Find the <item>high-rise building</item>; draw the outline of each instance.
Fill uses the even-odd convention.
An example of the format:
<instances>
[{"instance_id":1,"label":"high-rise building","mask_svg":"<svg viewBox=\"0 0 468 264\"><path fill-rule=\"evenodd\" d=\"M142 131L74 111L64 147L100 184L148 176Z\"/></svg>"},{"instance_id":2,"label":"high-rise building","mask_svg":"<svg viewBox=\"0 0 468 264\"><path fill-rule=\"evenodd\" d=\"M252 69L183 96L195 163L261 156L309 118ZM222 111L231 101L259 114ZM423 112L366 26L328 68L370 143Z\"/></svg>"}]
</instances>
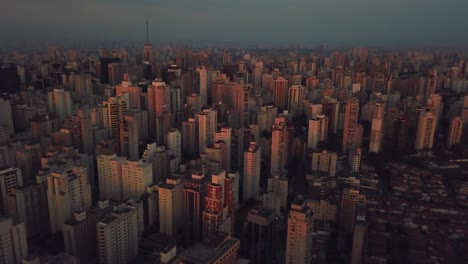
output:
<instances>
[{"instance_id":1,"label":"high-rise building","mask_svg":"<svg viewBox=\"0 0 468 264\"><path fill-rule=\"evenodd\" d=\"M16 224L9 218L0 217L0 263L11 264L22 263L24 258L28 257L28 248L24 223L20 223Z\"/></svg>"},{"instance_id":2,"label":"high-rise building","mask_svg":"<svg viewBox=\"0 0 468 264\"><path fill-rule=\"evenodd\" d=\"M153 168L152 164L147 163L140 160L136 161L127 161L122 164L122 176L123 198L126 199L137 199L146 193L147 187L153 184Z\"/></svg>"},{"instance_id":3,"label":"high-rise building","mask_svg":"<svg viewBox=\"0 0 468 264\"><path fill-rule=\"evenodd\" d=\"M98 247L99 263L123 263L121 264L132 262L137 257L138 253L139 240L138 221L137 210L133 207L130 206L114 212L110 216L103 219L96 225L97 229Z\"/></svg>"},{"instance_id":4,"label":"high-rise building","mask_svg":"<svg viewBox=\"0 0 468 264\"><path fill-rule=\"evenodd\" d=\"M404 150L408 148L409 138L409 121L407 115L403 115L393 120L394 124L392 140L394 147L400 150Z\"/></svg>"},{"instance_id":5,"label":"high-rise building","mask_svg":"<svg viewBox=\"0 0 468 264\"><path fill-rule=\"evenodd\" d=\"M148 86L147 90L148 104L148 118L149 136L152 138L156 138L157 142L163 142L163 137L164 133L168 131L171 126L166 127L163 121L169 114L174 114L171 111L171 88L166 83L157 81L153 81L152 85Z\"/></svg>"},{"instance_id":6,"label":"high-rise building","mask_svg":"<svg viewBox=\"0 0 468 264\"><path fill-rule=\"evenodd\" d=\"M311 250L312 246L313 230L313 216L310 208L306 205L305 200L301 197L297 197L291 205L291 209L288 218L288 226L287 235L286 254L285 263L292 264L300 263L309 264L312 262L312 254Z\"/></svg>"},{"instance_id":7,"label":"high-rise building","mask_svg":"<svg viewBox=\"0 0 468 264\"><path fill-rule=\"evenodd\" d=\"M242 180L243 187L242 190L243 196L243 200L246 201L252 198L256 199L259 194L260 182L261 155L261 149L260 145L256 144L255 142L251 142L249 148L244 154L244 164L243 168L244 168Z\"/></svg>"},{"instance_id":8,"label":"high-rise building","mask_svg":"<svg viewBox=\"0 0 468 264\"><path fill-rule=\"evenodd\" d=\"M420 151L430 149L432 149L435 132L437 125L437 117L429 111L424 111L424 110L419 113L415 142L415 146L414 147L416 151Z\"/></svg>"},{"instance_id":9,"label":"high-rise building","mask_svg":"<svg viewBox=\"0 0 468 264\"><path fill-rule=\"evenodd\" d=\"M463 125L463 121L460 117L456 117L452 119L451 118L447 138L447 143L448 147L461 143Z\"/></svg>"},{"instance_id":10,"label":"high-rise building","mask_svg":"<svg viewBox=\"0 0 468 264\"><path fill-rule=\"evenodd\" d=\"M16 222L24 222L27 237L35 237L48 234L50 225L49 218L49 212L47 202L47 192L45 184L34 184L26 186L14 188L8 196L8 215Z\"/></svg>"},{"instance_id":11,"label":"high-rise building","mask_svg":"<svg viewBox=\"0 0 468 264\"><path fill-rule=\"evenodd\" d=\"M198 124L198 135L199 153L205 153L205 147L209 146L214 143L215 133L217 130L217 111L210 109L205 109L201 112L196 114L196 120Z\"/></svg>"},{"instance_id":12,"label":"high-rise building","mask_svg":"<svg viewBox=\"0 0 468 264\"><path fill-rule=\"evenodd\" d=\"M114 139L119 139L119 125L124 116L127 111L127 103L125 97L112 97L103 102L103 121L104 127L108 133L108 137Z\"/></svg>"},{"instance_id":13,"label":"high-rise building","mask_svg":"<svg viewBox=\"0 0 468 264\"><path fill-rule=\"evenodd\" d=\"M97 165L100 200L111 200L119 202L123 200L123 185L122 166L126 161L126 159L122 157L117 157L116 154L111 155L101 155L97 157Z\"/></svg>"},{"instance_id":14,"label":"high-rise building","mask_svg":"<svg viewBox=\"0 0 468 264\"><path fill-rule=\"evenodd\" d=\"M336 99L332 99L330 100L324 99L322 102L323 108L322 106L322 111L324 115L326 115L329 119L329 133L331 134L335 134L339 131L338 130L339 110L340 104Z\"/></svg>"},{"instance_id":15,"label":"high-rise building","mask_svg":"<svg viewBox=\"0 0 468 264\"><path fill-rule=\"evenodd\" d=\"M268 106L262 106L260 110L260 111L257 112L257 124L259 128L260 133L261 133L266 130L267 131L271 132L271 130L275 122L275 118L277 117L278 112L278 108L270 105Z\"/></svg>"},{"instance_id":16,"label":"high-rise building","mask_svg":"<svg viewBox=\"0 0 468 264\"><path fill-rule=\"evenodd\" d=\"M18 69L16 65L11 63L0 63L0 93L6 93L8 94L19 93L20 89L20 77L18 74Z\"/></svg>"},{"instance_id":17,"label":"high-rise building","mask_svg":"<svg viewBox=\"0 0 468 264\"><path fill-rule=\"evenodd\" d=\"M320 142L327 142L328 137L328 133L329 119L324 115L317 115L317 116L310 119L309 122L308 139L308 143L307 147L311 149L317 149L319 145Z\"/></svg>"},{"instance_id":18,"label":"high-rise building","mask_svg":"<svg viewBox=\"0 0 468 264\"><path fill-rule=\"evenodd\" d=\"M193 156L197 154L199 150L198 147L198 124L195 118L189 118L188 121L183 121L182 124L182 149L184 153L188 156Z\"/></svg>"},{"instance_id":19,"label":"high-rise building","mask_svg":"<svg viewBox=\"0 0 468 264\"><path fill-rule=\"evenodd\" d=\"M349 99L346 103L345 109L344 124L343 138L342 147L342 152L346 152L350 149L355 148L355 137L358 118L359 110L359 100L354 97Z\"/></svg>"},{"instance_id":20,"label":"high-rise building","mask_svg":"<svg viewBox=\"0 0 468 264\"><path fill-rule=\"evenodd\" d=\"M0 98L0 112L2 113L0 117L0 125L6 128L7 128L8 131L10 135L14 134L15 128L13 120L13 115L12 108L10 100L6 100L2 98ZM1 87L1 82L0 85Z\"/></svg>"},{"instance_id":21,"label":"high-rise building","mask_svg":"<svg viewBox=\"0 0 468 264\"><path fill-rule=\"evenodd\" d=\"M9 214L8 213L8 209L7 196L13 192L14 188L18 188L23 186L23 179L22 174L20 169L16 168L7 168L0 170L0 195L1 193L0 200L1 198L0 207L0 212L5 215Z\"/></svg>"},{"instance_id":22,"label":"high-rise building","mask_svg":"<svg viewBox=\"0 0 468 264\"><path fill-rule=\"evenodd\" d=\"M203 65L202 67L198 67L196 70L197 74L196 75L196 81L199 89L199 93L201 98L201 105L203 106L207 106L207 99L208 101L207 92L208 87L207 80L207 71L205 67Z\"/></svg>"},{"instance_id":23,"label":"high-rise building","mask_svg":"<svg viewBox=\"0 0 468 264\"><path fill-rule=\"evenodd\" d=\"M222 232L215 232L208 238L202 243L198 243L184 251L179 258L177 263L186 264L216 264L220 263L227 264L236 264L238 259L238 250L240 246L240 242L238 239L231 237L228 233Z\"/></svg>"},{"instance_id":24,"label":"high-rise building","mask_svg":"<svg viewBox=\"0 0 468 264\"><path fill-rule=\"evenodd\" d=\"M126 157L130 160L134 161L138 160L139 156L139 143L140 139L138 115L131 113L126 113L123 117L119 124L120 149L120 156Z\"/></svg>"},{"instance_id":25,"label":"high-rise building","mask_svg":"<svg viewBox=\"0 0 468 264\"><path fill-rule=\"evenodd\" d=\"M73 212L80 210L86 210L90 209L92 204L91 195L91 187L88 180L88 172L86 168L74 166L66 166L55 168L48 173L47 180L47 191L48 205L50 217L50 221L51 233L62 232L63 224L73 217Z\"/></svg>"},{"instance_id":26,"label":"high-rise building","mask_svg":"<svg viewBox=\"0 0 468 264\"><path fill-rule=\"evenodd\" d=\"M85 108L81 108L77 110L77 114L72 117L73 128L72 131L73 146L83 152L90 154L94 154L94 140L92 128L92 124L91 117L89 109Z\"/></svg>"},{"instance_id":27,"label":"high-rise building","mask_svg":"<svg viewBox=\"0 0 468 264\"><path fill-rule=\"evenodd\" d=\"M72 103L71 96L69 91L66 91L62 88L54 88L53 91L48 92L48 108L49 112L54 113L55 113L60 121L64 121L66 118L71 117L72 113Z\"/></svg>"},{"instance_id":28,"label":"high-rise building","mask_svg":"<svg viewBox=\"0 0 468 264\"><path fill-rule=\"evenodd\" d=\"M231 141L232 133L232 129L228 127L222 127L219 131L215 132L215 142L219 143L223 142L223 150L222 148L224 170L229 171L227 172L231 171L231 147L232 143Z\"/></svg>"},{"instance_id":29,"label":"high-rise building","mask_svg":"<svg viewBox=\"0 0 468 264\"><path fill-rule=\"evenodd\" d=\"M272 130L271 156L270 174L278 173L276 172L283 173L286 166L287 151L288 145L286 131L286 122L284 117L276 118Z\"/></svg>"},{"instance_id":30,"label":"high-rise building","mask_svg":"<svg viewBox=\"0 0 468 264\"><path fill-rule=\"evenodd\" d=\"M340 216L339 231L340 235L344 235L353 232L356 218L357 205L361 203L365 203L366 199L365 195L360 193L360 191L356 189L350 189L348 188L343 190L340 209Z\"/></svg>"},{"instance_id":31,"label":"high-rise building","mask_svg":"<svg viewBox=\"0 0 468 264\"><path fill-rule=\"evenodd\" d=\"M183 188L184 186L182 180L178 178L167 178L165 183L161 184L158 191L159 195L159 215L160 233L165 234L169 236L176 237L179 233L183 227L183 220L184 212L183 201L184 203L183 194Z\"/></svg>"},{"instance_id":32,"label":"high-rise building","mask_svg":"<svg viewBox=\"0 0 468 264\"><path fill-rule=\"evenodd\" d=\"M279 174L273 174L268 180L268 192L276 195L280 202L280 206L284 208L286 208L287 204L288 188L288 179L286 176Z\"/></svg>"},{"instance_id":33,"label":"high-rise building","mask_svg":"<svg viewBox=\"0 0 468 264\"><path fill-rule=\"evenodd\" d=\"M177 157L180 162L182 158L182 143L181 134L179 130L174 128L167 133L166 141L167 141L166 145L170 152Z\"/></svg>"},{"instance_id":34,"label":"high-rise building","mask_svg":"<svg viewBox=\"0 0 468 264\"><path fill-rule=\"evenodd\" d=\"M357 215L354 227L353 234L353 238L351 254L351 259L350 264L361 264L362 262L365 245L367 229L367 226L365 220L365 215Z\"/></svg>"},{"instance_id":35,"label":"high-rise building","mask_svg":"<svg viewBox=\"0 0 468 264\"><path fill-rule=\"evenodd\" d=\"M312 171L324 172L328 174L330 176L335 176L336 174L337 158L337 153L335 152L329 152L325 150L321 151L323 152L314 152L312 156Z\"/></svg>"},{"instance_id":36,"label":"high-rise building","mask_svg":"<svg viewBox=\"0 0 468 264\"><path fill-rule=\"evenodd\" d=\"M273 102L274 106L278 107L284 110L288 109L288 86L289 88L288 82L289 81L282 77L277 78L279 79L274 80L273 95Z\"/></svg>"},{"instance_id":37,"label":"high-rise building","mask_svg":"<svg viewBox=\"0 0 468 264\"><path fill-rule=\"evenodd\" d=\"M382 141L383 137L382 134L385 105L380 103L375 103L373 106L373 114L372 118L371 131L369 147L369 152L379 153L381 151L382 145Z\"/></svg>"},{"instance_id":38,"label":"high-rise building","mask_svg":"<svg viewBox=\"0 0 468 264\"><path fill-rule=\"evenodd\" d=\"M294 85L290 87L289 86L288 103L288 107L289 113L293 115L294 116L298 116L302 114L303 112L303 105L305 89L302 85Z\"/></svg>"},{"instance_id":39,"label":"high-rise building","mask_svg":"<svg viewBox=\"0 0 468 264\"><path fill-rule=\"evenodd\" d=\"M112 211L112 206L110 206L109 201L105 200L106 201L99 201L98 206L86 211L85 210L74 212L74 217L70 220L64 223L63 228L63 235L65 252L80 259L81 262L87 263L97 258L98 254L98 237L96 234L96 227L97 223L106 217L109 216Z\"/></svg>"},{"instance_id":40,"label":"high-rise building","mask_svg":"<svg viewBox=\"0 0 468 264\"><path fill-rule=\"evenodd\" d=\"M208 182L208 180L203 173L192 173L191 178L186 180L184 184L184 229L184 240L185 244L189 245L193 244L202 240L202 214L204 207L204 203L206 192L206 185Z\"/></svg>"},{"instance_id":41,"label":"high-rise building","mask_svg":"<svg viewBox=\"0 0 468 264\"><path fill-rule=\"evenodd\" d=\"M261 263L275 263L279 262L278 255L279 223L279 219L277 216L275 211L261 208L262 209L253 209L247 214L248 230L249 237L247 241L245 241L249 254L249 258L252 263L260 264Z\"/></svg>"},{"instance_id":42,"label":"high-rise building","mask_svg":"<svg viewBox=\"0 0 468 264\"><path fill-rule=\"evenodd\" d=\"M350 152L349 157L349 165L351 166L351 170L354 172L358 172L360 171L362 156L362 151L360 148L356 148L354 151Z\"/></svg>"}]
</instances>

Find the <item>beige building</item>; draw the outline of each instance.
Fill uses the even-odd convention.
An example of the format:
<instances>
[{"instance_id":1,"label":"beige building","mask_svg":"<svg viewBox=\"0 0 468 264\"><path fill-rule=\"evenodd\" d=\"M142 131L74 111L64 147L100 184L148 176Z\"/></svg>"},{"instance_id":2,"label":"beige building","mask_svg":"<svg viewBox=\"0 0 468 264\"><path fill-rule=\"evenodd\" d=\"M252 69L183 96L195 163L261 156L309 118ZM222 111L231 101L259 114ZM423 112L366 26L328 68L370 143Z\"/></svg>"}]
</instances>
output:
<instances>
[{"instance_id":1,"label":"beige building","mask_svg":"<svg viewBox=\"0 0 468 264\"><path fill-rule=\"evenodd\" d=\"M309 206L313 214L315 220L317 220L327 222L329 221L336 222L337 218L337 208L336 204L332 203L333 202L326 200L322 199L314 200L316 199L312 200L307 200L306 202L307 206Z\"/></svg>"},{"instance_id":2,"label":"beige building","mask_svg":"<svg viewBox=\"0 0 468 264\"><path fill-rule=\"evenodd\" d=\"M273 174L268 180L268 192L270 193L274 193L278 198L280 202L280 206L284 208L286 208L287 204L288 188L288 179L285 175L277 174Z\"/></svg>"},{"instance_id":3,"label":"beige building","mask_svg":"<svg viewBox=\"0 0 468 264\"><path fill-rule=\"evenodd\" d=\"M140 161L127 161L122 164L122 177L123 197L124 199L139 198L144 194L145 194L148 186L152 185L153 181L153 168L152 164Z\"/></svg>"},{"instance_id":4,"label":"beige building","mask_svg":"<svg viewBox=\"0 0 468 264\"><path fill-rule=\"evenodd\" d=\"M55 113L60 121L64 121L66 118L71 117L72 113L72 103L71 96L69 91L65 91L64 89L59 87L60 88L54 88L53 91L48 92L48 109L50 113Z\"/></svg>"},{"instance_id":5,"label":"beige building","mask_svg":"<svg viewBox=\"0 0 468 264\"><path fill-rule=\"evenodd\" d=\"M329 118L324 115L321 115L321 114L314 117L309 120L308 141L307 147L311 149L317 149L320 142L326 142L328 138L328 126Z\"/></svg>"},{"instance_id":6,"label":"beige building","mask_svg":"<svg viewBox=\"0 0 468 264\"><path fill-rule=\"evenodd\" d=\"M62 232L63 224L73 217L73 212L80 210L85 210L90 209L92 204L91 193L91 187L88 181L88 173L85 167L69 166L63 166L65 167L55 168L47 174L47 195L50 220L51 233Z\"/></svg>"},{"instance_id":7,"label":"beige building","mask_svg":"<svg viewBox=\"0 0 468 264\"><path fill-rule=\"evenodd\" d=\"M273 174L278 172L280 173L284 172L286 164L287 150L288 144L287 146L286 123L285 118L276 118L275 123L273 126L272 131L271 153L271 157L270 174Z\"/></svg>"},{"instance_id":8,"label":"beige building","mask_svg":"<svg viewBox=\"0 0 468 264\"><path fill-rule=\"evenodd\" d=\"M419 114L418 122L415 141L415 145L414 147L416 151L421 151L425 149L432 149L435 131L437 126L437 116L428 111L423 110Z\"/></svg>"},{"instance_id":9,"label":"beige building","mask_svg":"<svg viewBox=\"0 0 468 264\"><path fill-rule=\"evenodd\" d=\"M325 151L319 152L314 152L312 156L312 171L325 172L329 174L331 176L335 176L336 174L337 154L334 152L330 152L323 150Z\"/></svg>"},{"instance_id":10,"label":"beige building","mask_svg":"<svg viewBox=\"0 0 468 264\"><path fill-rule=\"evenodd\" d=\"M179 178L168 178L165 183L161 184L158 191L159 197L159 215L160 233L175 237L183 226L183 216L184 212L183 205L183 181Z\"/></svg>"},{"instance_id":11,"label":"beige building","mask_svg":"<svg viewBox=\"0 0 468 264\"><path fill-rule=\"evenodd\" d=\"M350 152L349 157L349 161L348 159L349 165L350 165L353 172L357 172L360 170L362 157L362 151L360 148L356 148L354 151Z\"/></svg>"},{"instance_id":12,"label":"beige building","mask_svg":"<svg viewBox=\"0 0 468 264\"><path fill-rule=\"evenodd\" d=\"M369 152L372 152L377 153L381 152L383 135L382 137L383 129L384 114L385 108L385 104L378 103L374 103L373 108L372 122L371 127L371 131L369 147Z\"/></svg>"},{"instance_id":13,"label":"beige building","mask_svg":"<svg viewBox=\"0 0 468 264\"><path fill-rule=\"evenodd\" d=\"M312 254L311 250L312 246L313 230L313 216L312 212L305 202L302 197L298 197L291 205L291 209L288 218L288 228L287 235L286 254L285 263L290 264L310 264L312 261Z\"/></svg>"},{"instance_id":14,"label":"beige building","mask_svg":"<svg viewBox=\"0 0 468 264\"><path fill-rule=\"evenodd\" d=\"M125 264L133 261L138 254L139 239L137 210L132 207L127 207L114 212L109 216L97 223L98 252L99 258L99 263L104 264L108 263L117 264Z\"/></svg>"},{"instance_id":15,"label":"beige building","mask_svg":"<svg viewBox=\"0 0 468 264\"><path fill-rule=\"evenodd\" d=\"M205 147L209 146L214 143L215 133L217 130L217 111L210 109L204 109L203 112L196 113L196 119L198 123L198 135L199 153L204 153Z\"/></svg>"},{"instance_id":16,"label":"beige building","mask_svg":"<svg viewBox=\"0 0 468 264\"><path fill-rule=\"evenodd\" d=\"M6 218L0 217L0 263L11 264L22 263L22 260L28 256L28 248L24 223L14 224L11 218Z\"/></svg>"},{"instance_id":17,"label":"beige building","mask_svg":"<svg viewBox=\"0 0 468 264\"><path fill-rule=\"evenodd\" d=\"M99 192L101 200L106 200L123 201L123 186L122 165L126 162L126 158L118 157L114 154L112 155L101 155L97 157L97 163L99 186Z\"/></svg>"}]
</instances>

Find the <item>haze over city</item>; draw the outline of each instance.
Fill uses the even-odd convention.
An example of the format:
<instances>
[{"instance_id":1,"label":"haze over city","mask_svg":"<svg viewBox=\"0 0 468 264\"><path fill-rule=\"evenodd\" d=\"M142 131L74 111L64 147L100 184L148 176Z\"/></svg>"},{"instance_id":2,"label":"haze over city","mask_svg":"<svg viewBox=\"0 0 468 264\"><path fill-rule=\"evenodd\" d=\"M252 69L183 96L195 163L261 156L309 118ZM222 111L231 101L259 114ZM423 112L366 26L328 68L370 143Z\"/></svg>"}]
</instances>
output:
<instances>
[{"instance_id":1,"label":"haze over city","mask_svg":"<svg viewBox=\"0 0 468 264\"><path fill-rule=\"evenodd\" d=\"M234 1L222 0L186 0L176 1L158 0L154 1L146 0L129 1L119 0L100 0L64 1L48 0L36 1L32 0L16 1L5 0L2 4L3 13L0 18L1 46L8 46L9 42L17 43L26 42L88 43L107 42L135 42L145 37L144 23L149 18L151 29L151 38L154 43L168 42L187 43L219 43L229 45L248 45L277 46L293 44L326 44L334 46L418 47L431 47L438 46L459 47L468 43L468 20L463 19L468 8L468 2L461 0L394 0L390 1L378 0L293 0L289 1L279 0Z\"/></svg>"}]
</instances>

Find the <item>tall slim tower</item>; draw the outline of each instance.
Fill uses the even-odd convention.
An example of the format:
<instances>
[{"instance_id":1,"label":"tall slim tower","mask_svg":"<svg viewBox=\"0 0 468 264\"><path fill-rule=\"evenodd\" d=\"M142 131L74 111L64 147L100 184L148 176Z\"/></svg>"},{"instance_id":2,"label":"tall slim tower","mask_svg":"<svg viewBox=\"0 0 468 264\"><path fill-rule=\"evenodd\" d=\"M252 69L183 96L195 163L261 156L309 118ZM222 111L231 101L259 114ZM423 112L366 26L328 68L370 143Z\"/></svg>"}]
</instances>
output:
<instances>
[{"instance_id":1,"label":"tall slim tower","mask_svg":"<svg viewBox=\"0 0 468 264\"><path fill-rule=\"evenodd\" d=\"M108 135L109 138L113 138L118 139L119 133L119 124L127 110L127 103L124 97L112 97L103 103L103 118L104 128L107 129Z\"/></svg>"},{"instance_id":2,"label":"tall slim tower","mask_svg":"<svg viewBox=\"0 0 468 264\"><path fill-rule=\"evenodd\" d=\"M286 162L287 151L286 124L285 118L276 118L275 123L273 126L272 131L271 157L270 175L278 172L281 173L284 171Z\"/></svg>"},{"instance_id":3,"label":"tall slim tower","mask_svg":"<svg viewBox=\"0 0 468 264\"><path fill-rule=\"evenodd\" d=\"M248 150L244 154L244 163L243 186L243 200L246 201L251 198L255 198L259 195L260 181L261 156L261 149L260 145L256 144L255 142L251 142Z\"/></svg>"},{"instance_id":4,"label":"tall slim tower","mask_svg":"<svg viewBox=\"0 0 468 264\"><path fill-rule=\"evenodd\" d=\"M426 149L431 149L433 144L434 136L437 125L437 116L428 111L423 111L419 113L415 144L415 150L420 151Z\"/></svg>"},{"instance_id":5,"label":"tall slim tower","mask_svg":"<svg viewBox=\"0 0 468 264\"><path fill-rule=\"evenodd\" d=\"M214 142L214 137L217 130L217 111L210 109L205 109L201 112L196 114L196 118L198 122L198 135L199 153L203 153L206 147L212 145Z\"/></svg>"},{"instance_id":6,"label":"tall slim tower","mask_svg":"<svg viewBox=\"0 0 468 264\"><path fill-rule=\"evenodd\" d=\"M300 195L291 205L291 209L288 218L287 244L286 247L286 256L285 263L296 264L310 264L312 261L312 250L311 252L313 233L313 216L312 212L308 206L307 207L305 201Z\"/></svg>"},{"instance_id":7,"label":"tall slim tower","mask_svg":"<svg viewBox=\"0 0 468 264\"><path fill-rule=\"evenodd\" d=\"M160 211L159 215L160 229L160 233L175 237L179 232L183 226L183 222L182 224L184 214L183 205L183 184L181 179L171 178L167 178L166 183L159 185L159 205Z\"/></svg>"},{"instance_id":8,"label":"tall slim tower","mask_svg":"<svg viewBox=\"0 0 468 264\"><path fill-rule=\"evenodd\" d=\"M133 161L138 160L139 156L139 122L137 114L125 114L119 125L119 129L120 133L119 132L120 142L120 155L128 158L128 159Z\"/></svg>"},{"instance_id":9,"label":"tall slim tower","mask_svg":"<svg viewBox=\"0 0 468 264\"><path fill-rule=\"evenodd\" d=\"M355 97L349 99L346 103L345 110L343 138L342 147L342 152L346 152L351 149L355 146L356 131L359 111L359 100Z\"/></svg>"},{"instance_id":10,"label":"tall slim tower","mask_svg":"<svg viewBox=\"0 0 468 264\"><path fill-rule=\"evenodd\" d=\"M149 39L149 24L147 19L146 28L146 42L144 45L144 51L143 49L144 56L144 60L143 64L144 74L145 79L150 80L152 80L152 72L153 52L153 47Z\"/></svg>"},{"instance_id":11,"label":"tall slim tower","mask_svg":"<svg viewBox=\"0 0 468 264\"><path fill-rule=\"evenodd\" d=\"M381 150L382 144L382 140L383 136L382 135L383 121L384 115L385 105L380 103L375 103L373 106L373 113L371 129L371 133L369 147L369 152L379 153Z\"/></svg>"},{"instance_id":12,"label":"tall slim tower","mask_svg":"<svg viewBox=\"0 0 468 264\"><path fill-rule=\"evenodd\" d=\"M279 79L274 80L273 95L273 101L275 106L279 107L283 110L287 109L288 107L288 81L282 77L277 78Z\"/></svg>"},{"instance_id":13,"label":"tall slim tower","mask_svg":"<svg viewBox=\"0 0 468 264\"><path fill-rule=\"evenodd\" d=\"M118 157L114 154L112 155L101 155L96 158L97 162L98 176L99 188L100 200L113 200L119 202L123 200L123 186L122 169L122 165L126 162L126 158Z\"/></svg>"},{"instance_id":14,"label":"tall slim tower","mask_svg":"<svg viewBox=\"0 0 468 264\"><path fill-rule=\"evenodd\" d=\"M291 114L295 116L300 116L298 115L302 114L303 108L304 92L305 88L301 85L294 85L290 87L289 88L288 105L288 109Z\"/></svg>"},{"instance_id":15,"label":"tall slim tower","mask_svg":"<svg viewBox=\"0 0 468 264\"><path fill-rule=\"evenodd\" d=\"M202 241L202 234L201 230L202 222L202 213L204 206L204 200L206 193L206 189L207 179L203 173L193 173L190 179L187 179L184 184L184 190L183 188L184 196L184 240L187 245L190 245L194 243Z\"/></svg>"},{"instance_id":16,"label":"tall slim tower","mask_svg":"<svg viewBox=\"0 0 468 264\"><path fill-rule=\"evenodd\" d=\"M463 120L459 117L454 117L456 118L451 119L447 139L447 143L448 147L452 147L451 146L456 144L460 144L462 135L463 124Z\"/></svg>"}]
</instances>

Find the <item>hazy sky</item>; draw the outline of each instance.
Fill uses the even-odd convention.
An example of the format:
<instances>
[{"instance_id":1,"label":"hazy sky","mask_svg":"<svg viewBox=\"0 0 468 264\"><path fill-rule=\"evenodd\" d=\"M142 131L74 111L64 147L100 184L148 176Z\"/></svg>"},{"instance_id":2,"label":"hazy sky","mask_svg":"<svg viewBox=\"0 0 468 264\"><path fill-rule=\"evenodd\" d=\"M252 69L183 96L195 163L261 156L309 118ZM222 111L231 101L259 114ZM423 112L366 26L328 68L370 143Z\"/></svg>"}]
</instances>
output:
<instances>
[{"instance_id":1,"label":"hazy sky","mask_svg":"<svg viewBox=\"0 0 468 264\"><path fill-rule=\"evenodd\" d=\"M149 18L151 42L155 44L162 41L175 41L210 42L281 45L288 44L314 44L323 43L333 45L402 46L454 46L468 44L468 0L132 0L0 0L0 46L19 41L38 41L53 40L93 42L106 41L114 41L145 42L145 22Z\"/></svg>"}]
</instances>

